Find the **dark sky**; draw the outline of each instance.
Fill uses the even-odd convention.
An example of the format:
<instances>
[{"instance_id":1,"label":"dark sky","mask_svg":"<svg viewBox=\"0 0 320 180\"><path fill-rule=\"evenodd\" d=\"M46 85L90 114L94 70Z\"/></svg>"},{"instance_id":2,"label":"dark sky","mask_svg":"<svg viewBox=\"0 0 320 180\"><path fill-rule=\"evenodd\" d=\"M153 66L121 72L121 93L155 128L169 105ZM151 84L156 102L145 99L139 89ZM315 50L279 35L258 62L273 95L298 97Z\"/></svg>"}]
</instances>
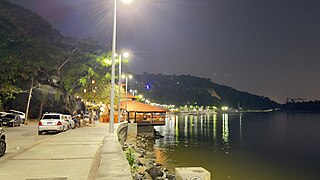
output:
<instances>
[{"instance_id":1,"label":"dark sky","mask_svg":"<svg viewBox=\"0 0 320 180\"><path fill-rule=\"evenodd\" d=\"M320 99L320 1L314 0L135 0L131 5L122 5L119 0L118 13L118 26L117 50L129 49L132 54L130 61L126 68L135 73L139 74L144 72L168 74L187 74L209 78L214 82L232 87L236 89L269 97L279 102L284 102L286 98L305 98L309 100ZM112 33L113 0L9 0L34 11L47 20L64 35L83 38L92 37L105 43L110 46Z\"/></svg>"}]
</instances>

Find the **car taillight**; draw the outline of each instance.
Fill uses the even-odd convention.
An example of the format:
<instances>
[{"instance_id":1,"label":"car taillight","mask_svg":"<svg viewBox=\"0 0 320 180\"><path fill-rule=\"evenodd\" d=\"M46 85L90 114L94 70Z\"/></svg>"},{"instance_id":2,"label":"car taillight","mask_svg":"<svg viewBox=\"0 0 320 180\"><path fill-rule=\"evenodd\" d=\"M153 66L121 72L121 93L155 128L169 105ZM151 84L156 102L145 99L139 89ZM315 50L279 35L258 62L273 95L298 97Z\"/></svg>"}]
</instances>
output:
<instances>
[{"instance_id":1,"label":"car taillight","mask_svg":"<svg viewBox=\"0 0 320 180\"><path fill-rule=\"evenodd\" d=\"M58 125L62 125L62 124L59 120L57 124Z\"/></svg>"},{"instance_id":2,"label":"car taillight","mask_svg":"<svg viewBox=\"0 0 320 180\"><path fill-rule=\"evenodd\" d=\"M38 126L42 126L42 122L40 120L38 123Z\"/></svg>"}]
</instances>

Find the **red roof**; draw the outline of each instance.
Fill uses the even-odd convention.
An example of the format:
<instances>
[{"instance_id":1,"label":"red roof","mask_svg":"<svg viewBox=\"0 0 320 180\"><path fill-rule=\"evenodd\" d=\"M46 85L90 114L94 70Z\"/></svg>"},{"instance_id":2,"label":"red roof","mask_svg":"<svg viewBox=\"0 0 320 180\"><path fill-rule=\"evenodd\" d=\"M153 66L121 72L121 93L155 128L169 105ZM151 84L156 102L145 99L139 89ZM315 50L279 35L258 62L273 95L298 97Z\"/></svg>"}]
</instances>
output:
<instances>
[{"instance_id":1,"label":"red roof","mask_svg":"<svg viewBox=\"0 0 320 180\"><path fill-rule=\"evenodd\" d=\"M152 106L148 104L143 103L130 100L127 100L127 111L130 112L150 112L161 113L165 113L166 111L167 110L159 107ZM125 109L125 101L122 101L121 104L121 109Z\"/></svg>"}]
</instances>

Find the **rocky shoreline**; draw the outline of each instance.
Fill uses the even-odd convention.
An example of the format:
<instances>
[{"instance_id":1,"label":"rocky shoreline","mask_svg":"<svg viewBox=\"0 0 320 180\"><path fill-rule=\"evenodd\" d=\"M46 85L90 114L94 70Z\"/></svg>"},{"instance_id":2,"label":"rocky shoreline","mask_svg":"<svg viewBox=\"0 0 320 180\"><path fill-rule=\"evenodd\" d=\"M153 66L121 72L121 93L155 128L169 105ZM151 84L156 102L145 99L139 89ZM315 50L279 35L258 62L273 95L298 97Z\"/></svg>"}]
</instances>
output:
<instances>
[{"instance_id":1,"label":"rocky shoreline","mask_svg":"<svg viewBox=\"0 0 320 180\"><path fill-rule=\"evenodd\" d=\"M138 135L136 139L136 143L126 142L123 143L123 150L126 151L126 156L129 163L131 167L132 176L134 180L172 180L176 179L174 174L168 171L168 169L164 167L164 165L156 162L156 157L153 150L153 144L155 139L163 137L157 131L153 137L146 135Z\"/></svg>"}]
</instances>

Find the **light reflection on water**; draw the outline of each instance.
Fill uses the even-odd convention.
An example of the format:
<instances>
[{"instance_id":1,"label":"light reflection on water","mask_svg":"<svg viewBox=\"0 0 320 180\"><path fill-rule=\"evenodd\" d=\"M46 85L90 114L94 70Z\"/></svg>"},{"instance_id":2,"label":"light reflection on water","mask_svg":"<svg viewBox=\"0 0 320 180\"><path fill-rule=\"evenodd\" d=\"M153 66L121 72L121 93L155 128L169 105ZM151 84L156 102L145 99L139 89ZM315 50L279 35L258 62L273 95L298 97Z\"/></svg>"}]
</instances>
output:
<instances>
[{"instance_id":1,"label":"light reflection on water","mask_svg":"<svg viewBox=\"0 0 320 180\"><path fill-rule=\"evenodd\" d=\"M317 171L320 166L320 147L318 140L320 137L320 114L289 114L279 112L275 113L259 113L237 114L230 115L226 114L209 114L197 116L185 114L171 115L166 119L166 126L155 127L164 137L163 139L155 140L154 149L158 157L157 161L167 166L169 170L173 171L174 167L181 166L202 166L211 172L215 179L283 179L318 179L320 172Z\"/></svg>"}]
</instances>

